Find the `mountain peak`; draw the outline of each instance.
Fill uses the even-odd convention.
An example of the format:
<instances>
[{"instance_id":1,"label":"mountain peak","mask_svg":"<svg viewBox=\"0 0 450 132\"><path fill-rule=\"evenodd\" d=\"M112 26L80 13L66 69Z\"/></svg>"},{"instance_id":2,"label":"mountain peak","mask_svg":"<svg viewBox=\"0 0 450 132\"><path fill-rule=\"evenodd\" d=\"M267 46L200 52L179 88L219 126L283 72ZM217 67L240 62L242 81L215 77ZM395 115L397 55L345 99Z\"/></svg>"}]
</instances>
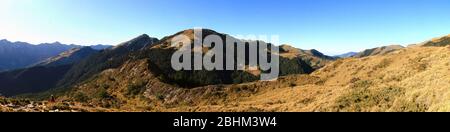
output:
<instances>
[{"instance_id":1,"label":"mountain peak","mask_svg":"<svg viewBox=\"0 0 450 132\"><path fill-rule=\"evenodd\" d=\"M141 41L146 41L151 39L151 37L150 36L146 34L141 34L143 35L140 35L134 38L129 41L125 42L126 43L133 43Z\"/></svg>"},{"instance_id":2,"label":"mountain peak","mask_svg":"<svg viewBox=\"0 0 450 132\"><path fill-rule=\"evenodd\" d=\"M139 35L137 38L136 36L136 39L141 38L149 38L151 37L147 34L142 34L143 35Z\"/></svg>"},{"instance_id":3,"label":"mountain peak","mask_svg":"<svg viewBox=\"0 0 450 132\"><path fill-rule=\"evenodd\" d=\"M211 33L219 33L211 29L203 28L193 28L191 29L187 29L180 32L178 33L193 34L195 30L202 30L202 32Z\"/></svg>"},{"instance_id":4,"label":"mountain peak","mask_svg":"<svg viewBox=\"0 0 450 132\"><path fill-rule=\"evenodd\" d=\"M6 45L11 44L13 43L6 39L1 39L0 42L0 44L5 44Z\"/></svg>"},{"instance_id":5,"label":"mountain peak","mask_svg":"<svg viewBox=\"0 0 450 132\"><path fill-rule=\"evenodd\" d=\"M6 39L1 39L0 42L10 42Z\"/></svg>"},{"instance_id":6,"label":"mountain peak","mask_svg":"<svg viewBox=\"0 0 450 132\"><path fill-rule=\"evenodd\" d=\"M315 49L311 49L310 51L313 55L317 55L320 56L324 55L324 54Z\"/></svg>"},{"instance_id":7,"label":"mountain peak","mask_svg":"<svg viewBox=\"0 0 450 132\"><path fill-rule=\"evenodd\" d=\"M192 39L195 38L200 37L198 36L193 36L195 35L195 31L197 30L201 30L202 32L202 36L204 37L208 35L215 34L221 34L211 29L187 29L182 31L181 31L170 37L168 38L172 38L173 36L182 35L188 36L188 37Z\"/></svg>"},{"instance_id":8,"label":"mountain peak","mask_svg":"<svg viewBox=\"0 0 450 132\"><path fill-rule=\"evenodd\" d=\"M142 34L137 37L126 42L122 43L115 47L115 48L122 47L132 50L138 50L142 48L147 46L148 45L152 45L152 44L157 42L158 40L158 39L150 37L150 36L146 34Z\"/></svg>"},{"instance_id":9,"label":"mountain peak","mask_svg":"<svg viewBox=\"0 0 450 132\"><path fill-rule=\"evenodd\" d=\"M300 49L298 49L290 45L286 44L283 44L279 46L280 52L285 53L299 53L300 51Z\"/></svg>"}]
</instances>

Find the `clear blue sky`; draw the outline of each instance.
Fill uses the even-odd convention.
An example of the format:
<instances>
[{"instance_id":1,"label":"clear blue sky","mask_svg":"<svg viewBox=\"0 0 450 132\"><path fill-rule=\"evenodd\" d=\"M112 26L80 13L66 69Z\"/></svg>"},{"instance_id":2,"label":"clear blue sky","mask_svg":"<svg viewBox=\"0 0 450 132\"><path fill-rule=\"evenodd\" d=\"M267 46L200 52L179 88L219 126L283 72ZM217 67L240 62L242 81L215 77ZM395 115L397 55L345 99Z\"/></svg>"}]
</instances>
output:
<instances>
[{"instance_id":1,"label":"clear blue sky","mask_svg":"<svg viewBox=\"0 0 450 132\"><path fill-rule=\"evenodd\" d=\"M145 33L158 38L173 34L181 30L196 27L210 28L220 32L236 35L246 35L250 34L261 35L279 35L281 43L287 43L303 49L317 49L325 53L333 55L350 51L357 51L378 46L393 44L400 44L404 45L421 42L431 38L450 34L450 0L444 0L0 0L0 37L15 41L23 41L35 43L59 41L65 43L86 44L116 44Z\"/></svg>"}]
</instances>

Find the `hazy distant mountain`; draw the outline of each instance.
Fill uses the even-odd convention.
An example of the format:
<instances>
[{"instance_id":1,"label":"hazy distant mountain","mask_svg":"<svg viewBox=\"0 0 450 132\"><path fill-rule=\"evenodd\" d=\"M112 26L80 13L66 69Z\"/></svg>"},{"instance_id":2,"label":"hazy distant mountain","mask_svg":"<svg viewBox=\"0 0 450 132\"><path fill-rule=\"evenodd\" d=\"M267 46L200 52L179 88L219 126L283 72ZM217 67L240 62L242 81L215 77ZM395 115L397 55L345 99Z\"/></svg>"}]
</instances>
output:
<instances>
[{"instance_id":1,"label":"hazy distant mountain","mask_svg":"<svg viewBox=\"0 0 450 132\"><path fill-rule=\"evenodd\" d=\"M94 48L88 47L85 47L81 48L75 48L68 51L62 53L54 57L49 58L35 65L36 66L54 67L57 66L72 64L77 63L83 59L84 59L94 54L100 52L97 50L92 49Z\"/></svg>"},{"instance_id":2,"label":"hazy distant mountain","mask_svg":"<svg viewBox=\"0 0 450 132\"><path fill-rule=\"evenodd\" d=\"M114 46L109 45L105 45L100 44L96 45L88 46L95 50L100 50L107 49L112 47Z\"/></svg>"},{"instance_id":3,"label":"hazy distant mountain","mask_svg":"<svg viewBox=\"0 0 450 132\"><path fill-rule=\"evenodd\" d=\"M80 48L83 46L70 44L71 45L63 44L58 42L52 43L44 43L36 45L31 44L24 42L11 42L7 40L3 39L4 40L0 40L0 71L10 70L24 68L37 63L46 59L57 55L61 53L69 50L73 48ZM92 47L95 49L101 49L111 47L106 45L96 45Z\"/></svg>"},{"instance_id":4,"label":"hazy distant mountain","mask_svg":"<svg viewBox=\"0 0 450 132\"><path fill-rule=\"evenodd\" d=\"M347 58L352 57L358 54L358 52L350 52L346 53L339 55L334 56L334 57L339 58Z\"/></svg>"},{"instance_id":5,"label":"hazy distant mountain","mask_svg":"<svg viewBox=\"0 0 450 132\"><path fill-rule=\"evenodd\" d=\"M397 50L405 48L406 47L404 47L400 45L389 45L391 46L386 46L374 48L365 50L353 56L354 57L359 58L371 56L378 55L383 55Z\"/></svg>"},{"instance_id":6,"label":"hazy distant mountain","mask_svg":"<svg viewBox=\"0 0 450 132\"><path fill-rule=\"evenodd\" d=\"M76 45L64 45L58 42L35 45L23 42L11 42L7 40L0 40L0 71L22 68L29 66L50 57L55 56L63 52L73 48L80 47Z\"/></svg>"}]
</instances>

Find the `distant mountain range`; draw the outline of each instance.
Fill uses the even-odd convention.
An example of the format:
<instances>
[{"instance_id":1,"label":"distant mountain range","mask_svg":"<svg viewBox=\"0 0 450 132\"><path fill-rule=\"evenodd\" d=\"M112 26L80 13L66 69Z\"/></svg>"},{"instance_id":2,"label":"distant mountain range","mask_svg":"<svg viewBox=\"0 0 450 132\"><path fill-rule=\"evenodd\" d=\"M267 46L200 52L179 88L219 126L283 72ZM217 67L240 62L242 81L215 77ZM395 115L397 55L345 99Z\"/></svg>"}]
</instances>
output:
<instances>
[{"instance_id":1,"label":"distant mountain range","mask_svg":"<svg viewBox=\"0 0 450 132\"><path fill-rule=\"evenodd\" d=\"M75 48L80 48L84 47L80 45L68 44L62 44L58 42L50 43L44 43L35 45L24 42L12 42L5 39L0 40L0 71L4 71L17 69L29 67L48 58L53 57L61 53L69 50ZM95 45L90 47L94 49L99 50L112 47L108 45Z\"/></svg>"},{"instance_id":2,"label":"distant mountain range","mask_svg":"<svg viewBox=\"0 0 450 132\"><path fill-rule=\"evenodd\" d=\"M157 39L151 38L147 35L141 35L141 36L113 47L106 45L98 45L86 47L75 45L51 44L50 47L53 45L64 47L61 53L40 61L33 64L29 64L24 68L2 72L0 72L0 93L5 96L11 96L21 94L43 92L53 88L57 87L58 82L64 82L60 84L73 84L70 82L76 82L90 76L107 69L108 68L113 68L117 65L124 63L126 58L131 51L136 51L154 42L158 41ZM15 43L6 43L10 41L4 41L4 42L10 46L14 46L18 48L26 47L32 49L42 45L32 45L25 43L20 43L20 46L16 46ZM12 52L20 49L11 49Z\"/></svg>"},{"instance_id":3,"label":"distant mountain range","mask_svg":"<svg viewBox=\"0 0 450 132\"><path fill-rule=\"evenodd\" d=\"M57 83L75 63L77 63L87 57L100 52L99 50L95 50L90 47L83 47L79 48L74 48L64 52L54 57L49 58L45 60L33 65L28 68L19 69L3 72L0 73L0 93L7 96L27 93L31 93L42 92L50 89L55 87Z\"/></svg>"},{"instance_id":4,"label":"distant mountain range","mask_svg":"<svg viewBox=\"0 0 450 132\"><path fill-rule=\"evenodd\" d=\"M33 67L38 66L50 67L54 67L64 65L68 65L72 64L77 63L85 58L90 56L91 55L99 52L99 50L96 50L90 47L84 47L80 48L74 48L60 54L54 57L49 58L43 61L42 61L35 65L33 65Z\"/></svg>"},{"instance_id":5,"label":"distant mountain range","mask_svg":"<svg viewBox=\"0 0 450 132\"><path fill-rule=\"evenodd\" d=\"M385 46L368 49L365 50L360 52L350 52L343 54L334 56L332 57L339 58L349 58L351 57L360 58L372 56L378 55L382 55L390 53L398 50L401 49L406 48L400 45L391 45L389 46Z\"/></svg>"},{"instance_id":6,"label":"distant mountain range","mask_svg":"<svg viewBox=\"0 0 450 132\"><path fill-rule=\"evenodd\" d=\"M404 47L400 45L391 45L389 46L385 46L369 49L363 51L351 57L353 57L360 58L370 56L379 55L383 55L397 50L405 48L406 47Z\"/></svg>"},{"instance_id":7,"label":"distant mountain range","mask_svg":"<svg viewBox=\"0 0 450 132\"><path fill-rule=\"evenodd\" d=\"M340 55L333 56L333 57L338 58L347 58L352 57L358 54L358 52L347 52L349 53L345 53Z\"/></svg>"}]
</instances>

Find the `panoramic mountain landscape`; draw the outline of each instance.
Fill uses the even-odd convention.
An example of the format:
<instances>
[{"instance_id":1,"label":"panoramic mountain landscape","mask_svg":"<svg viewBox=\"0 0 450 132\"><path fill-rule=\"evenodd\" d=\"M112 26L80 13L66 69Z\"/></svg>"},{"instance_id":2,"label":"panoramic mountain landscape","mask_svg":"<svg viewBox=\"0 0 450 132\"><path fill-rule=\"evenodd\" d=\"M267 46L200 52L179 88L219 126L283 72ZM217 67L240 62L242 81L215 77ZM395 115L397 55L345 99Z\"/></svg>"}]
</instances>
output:
<instances>
[{"instance_id":1,"label":"panoramic mountain landscape","mask_svg":"<svg viewBox=\"0 0 450 132\"><path fill-rule=\"evenodd\" d=\"M169 0L131 0L127 1L115 0L57 0L0 0L0 78L0 112L206 112L404 112L450 112L450 15L450 1L434 0L421 1L389 0L370 0L366 1L348 0L283 0L279 1L237 0ZM269 116L282 117L279 126L286 125L286 115L268 114ZM248 121L250 115L223 115ZM151 120L174 120L167 117L155 117ZM205 117L173 114L194 119ZM209 122L219 122L210 119L220 115L211 115Z\"/></svg>"},{"instance_id":2,"label":"panoramic mountain landscape","mask_svg":"<svg viewBox=\"0 0 450 132\"><path fill-rule=\"evenodd\" d=\"M3 96L0 101L0 111L198 111L267 111L389 111L409 111L413 112L428 111L449 111L447 95L450 84L448 75L450 59L450 42L448 36L435 39L413 46L405 47L397 45L369 49L340 57L334 57L328 56L316 50L305 50L286 45L279 46L280 68L280 78L274 81L258 81L260 74L265 71L258 70L230 71L208 71L204 70L196 71L174 71L170 65L171 56L180 47L173 47L169 44L175 36L182 35L187 36L188 41L203 39L209 35L217 35L225 38L229 35L206 29L202 30L204 36L196 36L193 29L188 29L160 39L153 38L145 34L107 49L97 50L90 47L75 47L31 65L29 68L7 71L0 73L0 92ZM245 47L250 46L247 40L232 39ZM245 59L247 65L249 60Z\"/></svg>"}]
</instances>

